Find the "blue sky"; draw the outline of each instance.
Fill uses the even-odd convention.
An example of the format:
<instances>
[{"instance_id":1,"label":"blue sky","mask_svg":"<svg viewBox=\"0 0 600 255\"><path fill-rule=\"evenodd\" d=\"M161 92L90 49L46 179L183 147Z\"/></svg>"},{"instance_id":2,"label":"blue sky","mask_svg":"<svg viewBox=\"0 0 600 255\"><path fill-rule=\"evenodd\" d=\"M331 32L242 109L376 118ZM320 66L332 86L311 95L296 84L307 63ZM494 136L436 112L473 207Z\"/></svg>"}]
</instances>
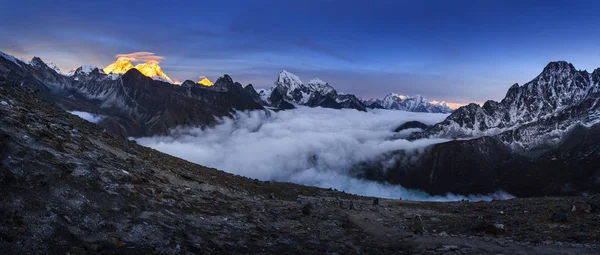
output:
<instances>
[{"instance_id":1,"label":"blue sky","mask_svg":"<svg viewBox=\"0 0 600 255\"><path fill-rule=\"evenodd\" d=\"M213 80L226 73L243 84L251 83L258 87L269 87L283 68L300 76L305 82L314 77L327 81L340 91L366 97L380 97L390 92L412 95L420 94L431 100L446 101L457 103L482 102L488 99L501 100L509 86L517 82L522 84L534 78L550 60L568 60L577 68L591 70L600 66L600 4L595 1L370 1L338 0L268 1L195 1L172 3L165 1L14 1L0 0L0 50L24 58L39 56L67 71L83 64L91 64L103 67L113 62L116 54L142 51L153 52L166 58L160 65L169 76L182 81L204 75Z\"/></svg>"}]
</instances>

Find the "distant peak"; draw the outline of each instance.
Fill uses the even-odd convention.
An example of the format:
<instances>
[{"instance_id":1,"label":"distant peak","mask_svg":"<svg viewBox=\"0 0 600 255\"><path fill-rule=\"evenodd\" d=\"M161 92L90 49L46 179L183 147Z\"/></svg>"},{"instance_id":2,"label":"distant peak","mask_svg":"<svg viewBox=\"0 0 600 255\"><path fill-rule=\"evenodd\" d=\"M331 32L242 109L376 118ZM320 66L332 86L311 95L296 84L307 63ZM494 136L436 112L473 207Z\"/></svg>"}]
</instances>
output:
<instances>
[{"instance_id":1,"label":"distant peak","mask_svg":"<svg viewBox=\"0 0 600 255\"><path fill-rule=\"evenodd\" d=\"M286 70L282 70L279 75L282 76L294 76L298 77L297 76L290 72Z\"/></svg>"},{"instance_id":2,"label":"distant peak","mask_svg":"<svg viewBox=\"0 0 600 255\"><path fill-rule=\"evenodd\" d=\"M285 89L293 90L298 87L302 85L303 85L303 83L298 76L297 76L292 73L285 70L282 70L279 75L275 83L276 86L281 86L287 88Z\"/></svg>"},{"instance_id":3,"label":"distant peak","mask_svg":"<svg viewBox=\"0 0 600 255\"><path fill-rule=\"evenodd\" d=\"M96 66L90 65L84 65L69 71L71 72L67 73L67 76L72 76L80 72L83 73L88 74L97 69L100 73L104 73L104 71L100 68Z\"/></svg>"},{"instance_id":4,"label":"distant peak","mask_svg":"<svg viewBox=\"0 0 600 255\"><path fill-rule=\"evenodd\" d=\"M228 74L224 74L224 75L218 78L214 84L215 86L219 86L221 87L225 86L232 85L234 84L233 80Z\"/></svg>"},{"instance_id":5,"label":"distant peak","mask_svg":"<svg viewBox=\"0 0 600 255\"><path fill-rule=\"evenodd\" d=\"M46 66L47 66L45 62L40 58L36 56L32 58L30 62L30 65L39 67Z\"/></svg>"},{"instance_id":6,"label":"distant peak","mask_svg":"<svg viewBox=\"0 0 600 255\"><path fill-rule=\"evenodd\" d=\"M180 84L180 86L185 87L191 87L197 84L197 83L191 80L185 80L184 82Z\"/></svg>"},{"instance_id":7,"label":"distant peak","mask_svg":"<svg viewBox=\"0 0 600 255\"><path fill-rule=\"evenodd\" d=\"M294 75L294 74L284 69L284 71L283 69L280 73L280 75Z\"/></svg>"},{"instance_id":8,"label":"distant peak","mask_svg":"<svg viewBox=\"0 0 600 255\"><path fill-rule=\"evenodd\" d=\"M112 63L104 68L103 71L107 74L112 74L110 73L118 74L122 74L134 68L133 64L128 60L126 59L119 58L113 63Z\"/></svg>"},{"instance_id":9,"label":"distant peak","mask_svg":"<svg viewBox=\"0 0 600 255\"><path fill-rule=\"evenodd\" d=\"M161 68L156 61L148 61L150 62L137 64L135 67L137 69L143 74L148 77L150 77L156 80L167 81L165 82L173 83L173 82L170 77L169 77L163 72Z\"/></svg>"},{"instance_id":10,"label":"distant peak","mask_svg":"<svg viewBox=\"0 0 600 255\"><path fill-rule=\"evenodd\" d=\"M135 66L131 63L129 59L125 58L118 58L115 62L109 65L103 69L104 73L109 74L123 74L127 72L132 69L136 69L144 75L153 79L171 83L173 83L170 77L165 74L157 61L148 61L145 63L140 63Z\"/></svg>"},{"instance_id":11,"label":"distant peak","mask_svg":"<svg viewBox=\"0 0 600 255\"><path fill-rule=\"evenodd\" d=\"M316 77L312 79L307 83L310 85L326 85L327 83L317 77Z\"/></svg>"},{"instance_id":12,"label":"distant peak","mask_svg":"<svg viewBox=\"0 0 600 255\"><path fill-rule=\"evenodd\" d=\"M409 96L399 94L395 93L389 93L384 97L394 97L399 98L403 100L409 98Z\"/></svg>"},{"instance_id":13,"label":"distant peak","mask_svg":"<svg viewBox=\"0 0 600 255\"><path fill-rule=\"evenodd\" d=\"M37 68L41 68L43 69L47 68L51 69L57 73L59 74L63 74L60 70L55 64L51 62L45 63L41 58L37 57L33 57L31 61L29 61L29 65L33 66Z\"/></svg>"},{"instance_id":14,"label":"distant peak","mask_svg":"<svg viewBox=\"0 0 600 255\"><path fill-rule=\"evenodd\" d=\"M202 85L204 86L208 86L209 87L214 85L208 78L204 76L200 76L201 80L196 83Z\"/></svg>"},{"instance_id":15,"label":"distant peak","mask_svg":"<svg viewBox=\"0 0 600 255\"><path fill-rule=\"evenodd\" d=\"M429 102L431 104L440 106L445 107L449 107L447 103L444 101L439 102L439 101L434 100Z\"/></svg>"},{"instance_id":16,"label":"distant peak","mask_svg":"<svg viewBox=\"0 0 600 255\"><path fill-rule=\"evenodd\" d=\"M62 74L63 74L59 67L54 63L53 62L49 62L48 64L47 62L47 66L56 71L57 73Z\"/></svg>"},{"instance_id":17,"label":"distant peak","mask_svg":"<svg viewBox=\"0 0 600 255\"><path fill-rule=\"evenodd\" d=\"M21 65L14 56L5 53L1 51L0 52L0 57L4 58L12 62L18 66L21 67ZM27 61L24 61L21 59L18 60L20 61L27 64Z\"/></svg>"},{"instance_id":18,"label":"distant peak","mask_svg":"<svg viewBox=\"0 0 600 255\"><path fill-rule=\"evenodd\" d=\"M549 63L548 63L546 67L544 68L543 73L554 72L564 71L575 72L576 70L574 66L572 64L565 61L553 61Z\"/></svg>"}]
</instances>

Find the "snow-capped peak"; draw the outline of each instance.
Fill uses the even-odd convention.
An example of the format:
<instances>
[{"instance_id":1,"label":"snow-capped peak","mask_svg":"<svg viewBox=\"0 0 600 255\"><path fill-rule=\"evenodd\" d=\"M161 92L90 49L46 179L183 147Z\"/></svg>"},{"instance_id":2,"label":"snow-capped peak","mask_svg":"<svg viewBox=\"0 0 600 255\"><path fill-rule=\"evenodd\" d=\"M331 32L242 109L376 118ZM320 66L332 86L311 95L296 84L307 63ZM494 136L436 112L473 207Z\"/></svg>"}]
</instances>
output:
<instances>
[{"instance_id":1,"label":"snow-capped peak","mask_svg":"<svg viewBox=\"0 0 600 255\"><path fill-rule=\"evenodd\" d=\"M54 70L55 71L59 74L63 74L64 75L62 72L55 63L51 62L50 62L46 64L48 65L47 66Z\"/></svg>"},{"instance_id":2,"label":"snow-capped peak","mask_svg":"<svg viewBox=\"0 0 600 255\"><path fill-rule=\"evenodd\" d=\"M166 82L173 83L173 82L170 77L169 77L163 72L161 68L158 64L158 62L154 62L152 61L150 62L137 64L135 67L137 69L143 74L148 77L158 80Z\"/></svg>"},{"instance_id":3,"label":"snow-capped peak","mask_svg":"<svg viewBox=\"0 0 600 255\"><path fill-rule=\"evenodd\" d=\"M314 78L309 81L308 84L309 91L316 91L320 93L321 95L325 95L335 91L335 89L327 83L318 78Z\"/></svg>"},{"instance_id":4,"label":"snow-capped peak","mask_svg":"<svg viewBox=\"0 0 600 255\"><path fill-rule=\"evenodd\" d=\"M11 55L9 55L1 51L0 52L0 57L2 57L14 63L20 67L22 67L15 57Z\"/></svg>"},{"instance_id":5,"label":"snow-capped peak","mask_svg":"<svg viewBox=\"0 0 600 255\"><path fill-rule=\"evenodd\" d=\"M408 96L395 93L389 93L384 97L387 98L399 98L403 100L407 98L408 98Z\"/></svg>"},{"instance_id":6,"label":"snow-capped peak","mask_svg":"<svg viewBox=\"0 0 600 255\"><path fill-rule=\"evenodd\" d=\"M59 74L64 75L60 69L52 62L47 62L49 63L44 62L41 58L37 57L33 57L30 61L27 62L27 64L33 67L39 68L43 68L47 67Z\"/></svg>"},{"instance_id":7,"label":"snow-capped peak","mask_svg":"<svg viewBox=\"0 0 600 255\"><path fill-rule=\"evenodd\" d=\"M316 77L312 79L307 83L310 85L324 85L328 84L317 77Z\"/></svg>"},{"instance_id":8,"label":"snow-capped peak","mask_svg":"<svg viewBox=\"0 0 600 255\"><path fill-rule=\"evenodd\" d=\"M113 74L118 75L123 74L130 70L134 68L140 71L144 75L153 79L171 83L173 83L170 77L166 75L156 61L151 61L144 63L140 63L135 66L131 63L129 59L123 58L119 58L113 63L109 65L103 69L104 73L109 74Z\"/></svg>"},{"instance_id":9,"label":"snow-capped peak","mask_svg":"<svg viewBox=\"0 0 600 255\"><path fill-rule=\"evenodd\" d=\"M134 68L133 64L127 59L123 59L119 58L118 60L113 63L107 66L103 69L104 73L109 74L113 73L117 74L121 74L125 73L131 69Z\"/></svg>"},{"instance_id":10,"label":"snow-capped peak","mask_svg":"<svg viewBox=\"0 0 600 255\"><path fill-rule=\"evenodd\" d=\"M104 73L104 71L100 68L96 66L90 65L84 65L70 71L67 75L68 76L72 76L79 72L86 74L87 74L91 73L94 69L98 69L100 71L98 72Z\"/></svg>"},{"instance_id":11,"label":"snow-capped peak","mask_svg":"<svg viewBox=\"0 0 600 255\"><path fill-rule=\"evenodd\" d=\"M573 73L577 71L574 66L570 63L565 61L552 61L543 69L542 74L549 73L557 73L568 72Z\"/></svg>"},{"instance_id":12,"label":"snow-capped peak","mask_svg":"<svg viewBox=\"0 0 600 255\"><path fill-rule=\"evenodd\" d=\"M453 112L445 102L429 101L420 95L410 96L403 95L395 93L388 93L382 100L376 99L371 99L363 102L368 106L373 106L380 105L380 107L387 109L402 110L416 112L425 112L444 113L448 113Z\"/></svg>"},{"instance_id":13,"label":"snow-capped peak","mask_svg":"<svg viewBox=\"0 0 600 255\"><path fill-rule=\"evenodd\" d=\"M292 91L299 87L303 85L303 83L298 76L295 75L285 70L284 70L282 71L281 71L276 82L275 83L276 86L281 86L285 88L289 91Z\"/></svg>"},{"instance_id":14,"label":"snow-capped peak","mask_svg":"<svg viewBox=\"0 0 600 255\"><path fill-rule=\"evenodd\" d=\"M214 85L208 78L204 76L200 76L201 80L196 83L198 84L209 87Z\"/></svg>"},{"instance_id":15,"label":"snow-capped peak","mask_svg":"<svg viewBox=\"0 0 600 255\"><path fill-rule=\"evenodd\" d=\"M435 101L428 102L434 105L437 105L445 107L449 107L447 103L444 101L438 102L440 101L433 100Z\"/></svg>"}]
</instances>

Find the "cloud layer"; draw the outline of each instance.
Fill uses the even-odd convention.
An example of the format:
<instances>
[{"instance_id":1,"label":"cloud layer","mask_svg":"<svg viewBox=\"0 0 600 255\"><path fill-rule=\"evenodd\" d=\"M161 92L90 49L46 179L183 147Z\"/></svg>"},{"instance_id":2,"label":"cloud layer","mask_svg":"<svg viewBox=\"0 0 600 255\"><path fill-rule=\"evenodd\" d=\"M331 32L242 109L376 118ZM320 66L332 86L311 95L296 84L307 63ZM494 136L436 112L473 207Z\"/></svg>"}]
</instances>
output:
<instances>
[{"instance_id":1,"label":"cloud layer","mask_svg":"<svg viewBox=\"0 0 600 255\"><path fill-rule=\"evenodd\" d=\"M101 120L105 118L105 116L86 112L78 111L71 111L68 113L70 113L88 121L89 122L95 123L99 123Z\"/></svg>"},{"instance_id":2,"label":"cloud layer","mask_svg":"<svg viewBox=\"0 0 600 255\"><path fill-rule=\"evenodd\" d=\"M131 52L133 53L123 54L118 54L114 56L119 60L128 60L132 62L137 62L154 63L158 63L166 59L165 58L165 57L155 55L155 53L151 52Z\"/></svg>"},{"instance_id":3,"label":"cloud layer","mask_svg":"<svg viewBox=\"0 0 600 255\"><path fill-rule=\"evenodd\" d=\"M458 196L433 197L421 192L405 189L399 186L389 185L357 179L351 176L350 172L353 167L360 163L378 160L382 154L396 150L423 150L426 146L445 141L440 139L420 140L412 142L402 139L393 139L406 135L392 132L396 127L407 121L417 120L429 124L433 124L445 118L444 114L428 114L381 110L366 113L348 109L340 110L302 107L293 111L269 112L254 111L237 113L235 119L223 119L221 124L209 129L192 128L176 129L168 136L137 139L138 143L193 162L244 176L266 180L283 181L327 188L333 188L356 194L392 198L445 201L466 198ZM474 200L490 198L473 196L469 198Z\"/></svg>"}]
</instances>

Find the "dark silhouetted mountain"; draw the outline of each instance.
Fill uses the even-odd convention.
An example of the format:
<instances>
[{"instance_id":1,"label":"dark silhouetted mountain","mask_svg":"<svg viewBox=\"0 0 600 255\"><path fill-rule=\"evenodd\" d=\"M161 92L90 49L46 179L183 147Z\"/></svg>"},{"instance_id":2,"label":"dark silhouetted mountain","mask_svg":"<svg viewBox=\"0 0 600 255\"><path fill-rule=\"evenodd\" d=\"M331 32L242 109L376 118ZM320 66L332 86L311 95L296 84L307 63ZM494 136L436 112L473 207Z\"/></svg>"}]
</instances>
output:
<instances>
[{"instance_id":1,"label":"dark silhouetted mountain","mask_svg":"<svg viewBox=\"0 0 600 255\"><path fill-rule=\"evenodd\" d=\"M401 125L394 130L394 132L399 132L403 130L416 128L421 129L423 130L428 128L429 126L421 122L417 121L410 121Z\"/></svg>"}]
</instances>

